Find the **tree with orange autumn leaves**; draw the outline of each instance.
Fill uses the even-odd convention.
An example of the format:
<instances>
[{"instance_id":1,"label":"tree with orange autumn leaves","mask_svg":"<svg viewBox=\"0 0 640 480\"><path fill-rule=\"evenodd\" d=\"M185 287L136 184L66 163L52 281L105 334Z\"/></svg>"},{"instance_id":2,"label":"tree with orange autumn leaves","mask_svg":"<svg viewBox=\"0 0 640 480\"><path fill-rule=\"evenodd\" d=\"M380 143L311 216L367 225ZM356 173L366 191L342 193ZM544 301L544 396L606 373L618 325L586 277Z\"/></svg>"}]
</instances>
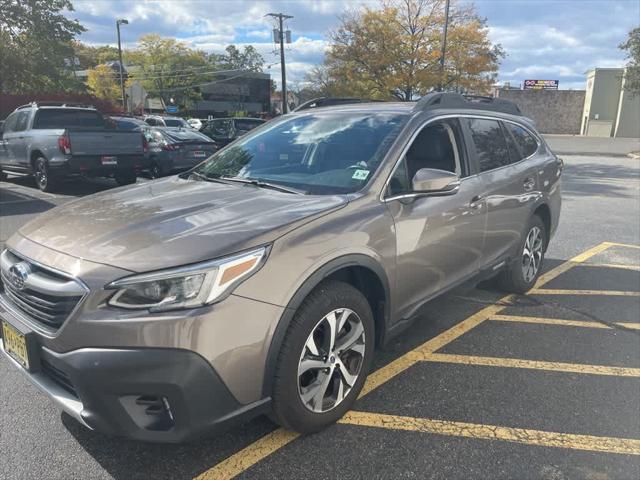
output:
<instances>
[{"instance_id":1,"label":"tree with orange autumn leaves","mask_svg":"<svg viewBox=\"0 0 640 480\"><path fill-rule=\"evenodd\" d=\"M501 45L492 44L488 36L486 21L478 16L473 6L457 6L453 0L450 10L444 73L439 64L444 20L444 0L383 0L379 9L366 7L350 12L342 17L340 26L330 34L331 46L327 52L324 64L311 71L307 79L320 94L330 96L356 96L373 99L411 101L443 84L444 90L484 94L495 81L500 60L504 55Z\"/></svg>"}]
</instances>

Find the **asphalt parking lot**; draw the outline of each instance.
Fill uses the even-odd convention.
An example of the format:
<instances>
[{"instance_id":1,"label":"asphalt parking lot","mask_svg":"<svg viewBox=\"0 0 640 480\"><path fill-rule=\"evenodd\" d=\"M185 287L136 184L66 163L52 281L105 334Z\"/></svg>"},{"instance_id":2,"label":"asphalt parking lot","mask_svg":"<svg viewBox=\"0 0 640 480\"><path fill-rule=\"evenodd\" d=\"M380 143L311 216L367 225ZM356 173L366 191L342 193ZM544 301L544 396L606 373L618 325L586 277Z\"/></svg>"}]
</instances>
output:
<instances>
[{"instance_id":1,"label":"asphalt parking lot","mask_svg":"<svg viewBox=\"0 0 640 480\"><path fill-rule=\"evenodd\" d=\"M527 296L506 296L487 284L457 289L427 305L415 325L378 355L369 379L355 409L334 426L318 434L302 437L277 427L264 417L218 436L183 445L153 445L111 438L87 430L59 411L4 358L0 358L0 478L15 479L49 478L116 479L145 478L198 479L238 478L377 478L606 479L640 479L640 161L625 157L565 156L561 226L547 253L545 273ZM29 179L15 178L0 183L0 245L21 225L36 214L70 199L114 186L107 181L70 184L65 195L42 194L31 187Z\"/></svg>"}]
</instances>

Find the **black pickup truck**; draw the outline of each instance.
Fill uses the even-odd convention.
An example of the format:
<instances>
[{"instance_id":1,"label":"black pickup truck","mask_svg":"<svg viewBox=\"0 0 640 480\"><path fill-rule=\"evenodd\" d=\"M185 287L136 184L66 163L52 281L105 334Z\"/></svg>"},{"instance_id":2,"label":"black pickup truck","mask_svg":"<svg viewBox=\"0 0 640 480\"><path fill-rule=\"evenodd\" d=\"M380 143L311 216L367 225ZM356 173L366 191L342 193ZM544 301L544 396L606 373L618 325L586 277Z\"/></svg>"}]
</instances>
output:
<instances>
[{"instance_id":1,"label":"black pickup truck","mask_svg":"<svg viewBox=\"0 0 640 480\"><path fill-rule=\"evenodd\" d=\"M18 108L7 117L0 131L0 180L8 172L34 175L38 187L43 191L53 191L62 177L70 175L78 175L102 177L114 177L119 185L135 183L138 173L147 168L147 142L141 132L116 130L94 107L72 104L35 102Z\"/></svg>"}]
</instances>

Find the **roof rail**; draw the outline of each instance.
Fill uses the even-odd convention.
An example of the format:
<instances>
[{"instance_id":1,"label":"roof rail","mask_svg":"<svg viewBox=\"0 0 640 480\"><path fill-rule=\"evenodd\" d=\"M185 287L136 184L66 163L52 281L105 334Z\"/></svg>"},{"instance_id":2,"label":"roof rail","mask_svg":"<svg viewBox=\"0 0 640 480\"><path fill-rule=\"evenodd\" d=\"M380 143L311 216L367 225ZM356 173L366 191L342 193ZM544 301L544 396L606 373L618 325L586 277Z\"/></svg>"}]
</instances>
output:
<instances>
[{"instance_id":1,"label":"roof rail","mask_svg":"<svg viewBox=\"0 0 640 480\"><path fill-rule=\"evenodd\" d=\"M55 101L33 101L31 103L17 107L16 110L27 108L36 108L44 106L50 106L70 108L79 108L96 109L93 105L85 103L77 102Z\"/></svg>"},{"instance_id":2,"label":"roof rail","mask_svg":"<svg viewBox=\"0 0 640 480\"><path fill-rule=\"evenodd\" d=\"M434 92L422 97L415 105L414 111L437 109L458 109L481 110L499 112L519 116L523 115L520 109L514 102L503 99L485 96L469 95L464 95L456 93Z\"/></svg>"},{"instance_id":3,"label":"roof rail","mask_svg":"<svg viewBox=\"0 0 640 480\"><path fill-rule=\"evenodd\" d=\"M340 105L353 104L371 102L380 102L381 100L364 99L355 97L319 97L303 103L292 111L296 112L316 108Z\"/></svg>"}]
</instances>

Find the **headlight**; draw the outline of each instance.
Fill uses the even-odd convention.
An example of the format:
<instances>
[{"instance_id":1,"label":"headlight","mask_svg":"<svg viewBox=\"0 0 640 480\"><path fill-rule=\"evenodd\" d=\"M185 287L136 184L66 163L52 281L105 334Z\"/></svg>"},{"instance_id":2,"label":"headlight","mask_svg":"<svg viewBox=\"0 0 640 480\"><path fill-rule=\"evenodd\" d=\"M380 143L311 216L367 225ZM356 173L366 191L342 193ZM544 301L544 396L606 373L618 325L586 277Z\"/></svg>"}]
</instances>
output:
<instances>
[{"instance_id":1,"label":"headlight","mask_svg":"<svg viewBox=\"0 0 640 480\"><path fill-rule=\"evenodd\" d=\"M116 293L112 296L108 303L112 306L129 309L148 309L152 311L161 311L202 306L220 300L242 281L258 270L266 258L267 248L263 247L251 251L213 261L145 274L131 276L113 282L106 286L107 289L117 289Z\"/></svg>"}]
</instances>

